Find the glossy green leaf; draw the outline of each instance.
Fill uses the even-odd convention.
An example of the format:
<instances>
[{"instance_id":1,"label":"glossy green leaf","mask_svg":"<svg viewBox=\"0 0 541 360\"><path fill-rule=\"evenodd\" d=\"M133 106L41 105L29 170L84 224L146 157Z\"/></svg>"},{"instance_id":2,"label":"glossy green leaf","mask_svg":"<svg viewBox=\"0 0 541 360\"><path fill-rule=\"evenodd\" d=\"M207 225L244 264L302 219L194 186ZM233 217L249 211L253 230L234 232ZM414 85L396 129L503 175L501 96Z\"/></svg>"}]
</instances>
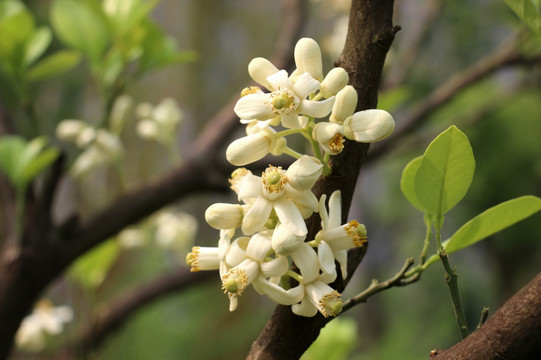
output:
<instances>
[{"instance_id":1,"label":"glossy green leaf","mask_svg":"<svg viewBox=\"0 0 541 360\"><path fill-rule=\"evenodd\" d=\"M534 5L531 0L504 0L507 4L518 17L535 33L539 36L541 36L541 16L539 12Z\"/></svg>"},{"instance_id":2,"label":"glossy green leaf","mask_svg":"<svg viewBox=\"0 0 541 360\"><path fill-rule=\"evenodd\" d=\"M24 64L27 66L31 64L43 54L50 44L52 40L52 34L51 30L47 27L41 27L34 32L31 36L26 43L25 55L24 60Z\"/></svg>"},{"instance_id":3,"label":"glossy green leaf","mask_svg":"<svg viewBox=\"0 0 541 360\"><path fill-rule=\"evenodd\" d=\"M110 41L107 21L100 7L94 6L89 1L77 0L55 0L51 7L51 22L56 33L65 44L81 51L90 58L92 63L96 64L104 52Z\"/></svg>"},{"instance_id":4,"label":"glossy green leaf","mask_svg":"<svg viewBox=\"0 0 541 360\"><path fill-rule=\"evenodd\" d=\"M70 70L78 64L81 60L81 56L80 52L72 50L62 50L64 51L59 51L43 59L34 65L28 72L28 81L37 81L57 75Z\"/></svg>"},{"instance_id":5,"label":"glossy green leaf","mask_svg":"<svg viewBox=\"0 0 541 360\"><path fill-rule=\"evenodd\" d=\"M82 285L90 288L94 288L100 285L103 281L108 271L118 256L120 249L118 242L115 238L106 241L96 247L77 260L68 271L68 275L73 279Z\"/></svg>"},{"instance_id":6,"label":"glossy green leaf","mask_svg":"<svg viewBox=\"0 0 541 360\"><path fill-rule=\"evenodd\" d=\"M426 210L418 200L414 188L415 179L417 172L422 160L422 155L409 162L403 170L400 184L401 190L404 195L409 202L413 206L425 214Z\"/></svg>"},{"instance_id":7,"label":"glossy green leaf","mask_svg":"<svg viewBox=\"0 0 541 360\"><path fill-rule=\"evenodd\" d=\"M472 149L466 135L455 126L451 126L437 137L428 147L423 157L415 178L414 189L417 199L429 213L440 216L444 214L457 204L465 195L471 183L475 168L475 162Z\"/></svg>"},{"instance_id":8,"label":"glossy green leaf","mask_svg":"<svg viewBox=\"0 0 541 360\"><path fill-rule=\"evenodd\" d=\"M476 243L532 215L541 210L541 199L534 196L524 196L501 203L487 210L475 217L464 225L453 235L442 244L447 253L451 253Z\"/></svg>"}]
</instances>

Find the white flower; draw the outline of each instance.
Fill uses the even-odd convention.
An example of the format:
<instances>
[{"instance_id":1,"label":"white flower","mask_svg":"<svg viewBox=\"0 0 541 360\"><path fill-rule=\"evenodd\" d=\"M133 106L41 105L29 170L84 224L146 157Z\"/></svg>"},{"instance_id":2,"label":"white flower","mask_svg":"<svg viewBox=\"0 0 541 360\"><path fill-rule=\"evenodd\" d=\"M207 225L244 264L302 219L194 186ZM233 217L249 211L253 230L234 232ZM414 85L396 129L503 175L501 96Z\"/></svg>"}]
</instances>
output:
<instances>
[{"instance_id":1,"label":"white flower","mask_svg":"<svg viewBox=\"0 0 541 360\"><path fill-rule=\"evenodd\" d=\"M344 130L342 125L336 123L326 122L319 122L314 128L312 132L313 138L318 142L325 152L331 155L335 155L339 153L343 150L344 146Z\"/></svg>"},{"instance_id":2,"label":"white flower","mask_svg":"<svg viewBox=\"0 0 541 360\"><path fill-rule=\"evenodd\" d=\"M261 159L269 153L274 147L276 142L275 137L268 133L262 132L258 132L235 140L229 145L226 151L226 159L232 164L236 166L243 166L254 162Z\"/></svg>"},{"instance_id":3,"label":"white flower","mask_svg":"<svg viewBox=\"0 0 541 360\"><path fill-rule=\"evenodd\" d=\"M191 272L197 272L203 270L219 270L221 275L225 274L231 268L237 265L246 258L245 252L249 239L248 237L243 237L236 239L232 244L230 241L234 233L234 230L222 230L220 233L220 237L217 247L201 247L197 246L193 247L191 252L186 255L186 262L191 268Z\"/></svg>"},{"instance_id":4,"label":"white flower","mask_svg":"<svg viewBox=\"0 0 541 360\"><path fill-rule=\"evenodd\" d=\"M234 108L236 114L242 119L253 120L267 120L279 115L283 126L287 128L301 128L302 125L299 120L299 114L320 118L328 115L332 107L334 101L334 97L321 101L306 100L307 96L319 89L320 83L316 80L308 73L303 73L294 83L288 78L288 74L284 69L267 77L266 79L273 90L270 94L262 93L249 94L240 98Z\"/></svg>"},{"instance_id":5,"label":"white flower","mask_svg":"<svg viewBox=\"0 0 541 360\"><path fill-rule=\"evenodd\" d=\"M252 59L248 66L248 71L253 80L270 90L274 90L271 84L267 81L267 77L268 77L280 71L267 59L260 57Z\"/></svg>"},{"instance_id":6,"label":"white flower","mask_svg":"<svg viewBox=\"0 0 541 360\"><path fill-rule=\"evenodd\" d=\"M286 173L288 179L288 183L295 189L299 191L305 191L311 189L319 178L323 170L323 166L319 160L313 157L307 155L303 155L293 163L289 167Z\"/></svg>"},{"instance_id":7,"label":"white flower","mask_svg":"<svg viewBox=\"0 0 541 360\"><path fill-rule=\"evenodd\" d=\"M16 345L30 351L40 351L45 347L47 334L52 335L57 335L63 330L64 324L70 321L73 317L73 311L67 306L62 306L54 307L50 301L46 300L41 300L36 306L31 314L24 318L18 331L15 337Z\"/></svg>"},{"instance_id":8,"label":"white flower","mask_svg":"<svg viewBox=\"0 0 541 360\"><path fill-rule=\"evenodd\" d=\"M56 135L60 140L66 141L75 142L79 136L88 126L84 121L80 120L76 120L68 119L69 120L64 120L59 123L56 129Z\"/></svg>"},{"instance_id":9,"label":"white flower","mask_svg":"<svg viewBox=\"0 0 541 360\"><path fill-rule=\"evenodd\" d=\"M190 214L184 212L162 211L155 217L156 231L155 236L158 244L165 247L180 249L185 249L187 246L192 244L196 235L198 226L196 218Z\"/></svg>"},{"instance_id":10,"label":"white flower","mask_svg":"<svg viewBox=\"0 0 541 360\"><path fill-rule=\"evenodd\" d=\"M344 279L347 277L347 250L352 248L364 246L367 240L365 226L353 220L341 226L341 195L340 191L334 191L329 200L329 213L326 211L325 202L326 196L322 195L320 199L319 208L322 229L318 233L315 238L318 245L318 252L319 262L324 274L328 275L330 279L336 276L335 259L340 264L342 275Z\"/></svg>"},{"instance_id":11,"label":"white flower","mask_svg":"<svg viewBox=\"0 0 541 360\"><path fill-rule=\"evenodd\" d=\"M175 139L177 127L182 119L182 112L179 107L177 101L171 98L164 98L158 105L154 106L148 103L143 103L139 104L136 110L137 115L141 118L136 127L136 130L139 136L146 139L154 140L166 146L171 145Z\"/></svg>"},{"instance_id":12,"label":"white flower","mask_svg":"<svg viewBox=\"0 0 541 360\"><path fill-rule=\"evenodd\" d=\"M298 73L302 75L304 73L309 73L311 77L319 81L323 81L322 66L322 57L320 48L316 41L310 38L301 38L296 44L294 51L294 57Z\"/></svg>"},{"instance_id":13,"label":"white flower","mask_svg":"<svg viewBox=\"0 0 541 360\"><path fill-rule=\"evenodd\" d=\"M289 255L297 250L304 242L306 236L298 236L291 233L282 224L278 224L278 226L274 230L272 236L272 247L276 254L284 256Z\"/></svg>"},{"instance_id":14,"label":"white flower","mask_svg":"<svg viewBox=\"0 0 541 360\"><path fill-rule=\"evenodd\" d=\"M395 125L393 117L387 112L383 110L373 109L361 111L354 114L344 121L345 134L347 138L358 142L369 143L379 141L387 137L393 132Z\"/></svg>"},{"instance_id":15,"label":"white flower","mask_svg":"<svg viewBox=\"0 0 541 360\"><path fill-rule=\"evenodd\" d=\"M329 71L325 78L321 83L320 93L323 97L328 98L335 95L341 91L347 84L349 80L349 76L345 69L339 67L335 67Z\"/></svg>"},{"instance_id":16,"label":"white flower","mask_svg":"<svg viewBox=\"0 0 541 360\"><path fill-rule=\"evenodd\" d=\"M353 115L355 111L358 100L358 95L355 89L351 85L347 85L336 94L335 102L330 116L330 121L341 124L349 117Z\"/></svg>"},{"instance_id":17,"label":"white flower","mask_svg":"<svg viewBox=\"0 0 541 360\"><path fill-rule=\"evenodd\" d=\"M287 179L286 172L279 167L268 166L261 178L250 174L244 176L238 194L240 200L251 202L251 207L244 216L242 223L242 231L246 234L253 234L262 229L269 217L273 208L281 223L292 233L299 236L306 235L307 229L302 215L296 204L312 209L312 211L317 211L317 200L314 194L310 190L304 191L300 191L296 190L287 183Z\"/></svg>"},{"instance_id":18,"label":"white flower","mask_svg":"<svg viewBox=\"0 0 541 360\"><path fill-rule=\"evenodd\" d=\"M260 277L278 277L284 274L288 271L289 265L287 258L279 256L271 260L266 259L267 255L271 249L270 231L264 231L253 235L250 239L245 252L246 257L241 263L230 269L227 273L222 276L222 287L227 294L231 298L240 296L247 286ZM230 307L231 311L235 309Z\"/></svg>"},{"instance_id":19,"label":"white flower","mask_svg":"<svg viewBox=\"0 0 541 360\"><path fill-rule=\"evenodd\" d=\"M300 304L296 304L292 306L292 311L299 316L311 317L315 315L318 311L325 317L338 315L342 310L342 301L339 293L328 285L317 279L309 283L304 283L304 297Z\"/></svg>"},{"instance_id":20,"label":"white flower","mask_svg":"<svg viewBox=\"0 0 541 360\"><path fill-rule=\"evenodd\" d=\"M234 229L241 226L243 214L244 212L242 206L238 204L216 203L207 208L205 212L205 219L209 225L216 229Z\"/></svg>"}]
</instances>

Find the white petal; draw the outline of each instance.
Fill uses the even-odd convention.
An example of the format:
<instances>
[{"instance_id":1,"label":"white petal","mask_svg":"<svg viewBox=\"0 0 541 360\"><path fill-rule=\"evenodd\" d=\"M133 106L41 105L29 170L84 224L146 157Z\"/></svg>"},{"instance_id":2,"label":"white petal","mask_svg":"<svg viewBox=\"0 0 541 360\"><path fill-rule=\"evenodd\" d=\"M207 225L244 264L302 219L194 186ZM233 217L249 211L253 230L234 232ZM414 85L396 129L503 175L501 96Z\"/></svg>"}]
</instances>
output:
<instances>
[{"instance_id":1,"label":"white petal","mask_svg":"<svg viewBox=\"0 0 541 360\"><path fill-rule=\"evenodd\" d=\"M261 159L269 153L273 145L273 138L262 132L239 138L232 142L228 147L226 151L226 159L232 164L236 166L243 166L252 163Z\"/></svg>"},{"instance_id":2,"label":"white petal","mask_svg":"<svg viewBox=\"0 0 541 360\"><path fill-rule=\"evenodd\" d=\"M324 80L322 81L320 90L323 97L328 98L340 92L347 84L349 80L349 77L346 70L340 67L336 67L329 71ZM352 112L348 116L354 113Z\"/></svg>"},{"instance_id":3,"label":"white petal","mask_svg":"<svg viewBox=\"0 0 541 360\"><path fill-rule=\"evenodd\" d=\"M267 77L279 71L270 61L266 59L261 57L257 57L250 62L248 66L248 71L252 79L264 86L271 91L274 90L267 80Z\"/></svg>"},{"instance_id":4,"label":"white petal","mask_svg":"<svg viewBox=\"0 0 541 360\"><path fill-rule=\"evenodd\" d=\"M317 118L322 118L328 115L331 111L335 100L334 96L330 97L330 98L320 101L302 100L299 107L299 113L305 114L305 115Z\"/></svg>"},{"instance_id":5,"label":"white petal","mask_svg":"<svg viewBox=\"0 0 541 360\"><path fill-rule=\"evenodd\" d=\"M280 70L280 71L271 75L267 77L267 80L273 88L273 89L277 90L278 88L283 87L290 89L292 88L292 85L290 80L289 80L287 72L284 70Z\"/></svg>"},{"instance_id":6,"label":"white petal","mask_svg":"<svg viewBox=\"0 0 541 360\"><path fill-rule=\"evenodd\" d=\"M293 92L301 99L305 99L309 94L311 94L320 88L320 84L319 81L315 80L310 74L306 72L301 75L293 85L292 88Z\"/></svg>"},{"instance_id":7,"label":"white petal","mask_svg":"<svg viewBox=\"0 0 541 360\"><path fill-rule=\"evenodd\" d=\"M212 227L216 229L233 229L239 227L241 224L242 219L243 211L242 207L238 204L216 203L210 206L205 212L205 218L208 224Z\"/></svg>"},{"instance_id":8,"label":"white petal","mask_svg":"<svg viewBox=\"0 0 541 360\"><path fill-rule=\"evenodd\" d=\"M300 72L307 72L311 74L311 76L320 81L323 80L322 67L322 57L320 48L316 41L310 38L301 38L297 43L294 50L294 56L296 65Z\"/></svg>"},{"instance_id":9,"label":"white petal","mask_svg":"<svg viewBox=\"0 0 541 360\"><path fill-rule=\"evenodd\" d=\"M268 296L270 299L279 304L286 305L290 305L295 304L302 300L304 296L304 286L300 285L292 288L287 291L281 287L266 280L259 277L253 284L254 288L259 292Z\"/></svg>"},{"instance_id":10,"label":"white petal","mask_svg":"<svg viewBox=\"0 0 541 360\"><path fill-rule=\"evenodd\" d=\"M269 94L250 94L240 98L235 105L234 110L238 117L242 119L256 120L266 120L272 118L274 114L271 108L266 106L266 104L269 100Z\"/></svg>"},{"instance_id":11,"label":"white petal","mask_svg":"<svg viewBox=\"0 0 541 360\"><path fill-rule=\"evenodd\" d=\"M346 279L348 275L347 268L347 250L336 250L338 251L334 251L334 256L340 265L343 280L344 279Z\"/></svg>"},{"instance_id":12,"label":"white petal","mask_svg":"<svg viewBox=\"0 0 541 360\"><path fill-rule=\"evenodd\" d=\"M349 138L358 142L369 143L379 141L387 137L393 132L395 125L394 120L390 114L383 110L372 109L358 112L344 121L344 125L346 130L345 135Z\"/></svg>"},{"instance_id":13,"label":"white petal","mask_svg":"<svg viewBox=\"0 0 541 360\"><path fill-rule=\"evenodd\" d=\"M314 194L313 194L311 190L301 191L296 190L288 184L287 184L285 188L285 197L291 200L298 205L309 209L314 212L318 212L318 201Z\"/></svg>"},{"instance_id":14,"label":"white petal","mask_svg":"<svg viewBox=\"0 0 541 360\"><path fill-rule=\"evenodd\" d=\"M250 238L248 237L242 237L237 239L232 243L226 256L225 261L230 268L236 266L246 259L246 248Z\"/></svg>"},{"instance_id":15,"label":"white petal","mask_svg":"<svg viewBox=\"0 0 541 360\"><path fill-rule=\"evenodd\" d=\"M238 196L239 200L244 200L248 198L256 198L262 196L262 187L261 178L251 174L246 174L242 179L238 187L239 188L238 192Z\"/></svg>"},{"instance_id":16,"label":"white petal","mask_svg":"<svg viewBox=\"0 0 541 360\"><path fill-rule=\"evenodd\" d=\"M242 230L244 234L249 235L253 234L262 229L264 225L267 221L273 207L272 203L264 197L258 197L249 210L245 215L242 222Z\"/></svg>"},{"instance_id":17,"label":"white petal","mask_svg":"<svg viewBox=\"0 0 541 360\"><path fill-rule=\"evenodd\" d=\"M283 127L291 129L298 129L302 127L299 118L298 114L295 112L290 112L292 113L287 113L281 114L281 123Z\"/></svg>"},{"instance_id":18,"label":"white petal","mask_svg":"<svg viewBox=\"0 0 541 360\"><path fill-rule=\"evenodd\" d=\"M319 213L321 220L321 228L325 230L328 226L328 215L325 203L326 198L326 194L322 194L320 198L319 205Z\"/></svg>"},{"instance_id":19,"label":"white petal","mask_svg":"<svg viewBox=\"0 0 541 360\"><path fill-rule=\"evenodd\" d=\"M303 156L291 164L286 172L289 184L295 189L299 191L306 191L311 189L319 178L323 170L323 166L319 160L313 157L304 154Z\"/></svg>"},{"instance_id":20,"label":"white petal","mask_svg":"<svg viewBox=\"0 0 541 360\"><path fill-rule=\"evenodd\" d=\"M331 195L329 201L329 217L328 228L332 228L340 226L342 224L341 213L341 194L340 190L335 190Z\"/></svg>"},{"instance_id":21,"label":"white petal","mask_svg":"<svg viewBox=\"0 0 541 360\"><path fill-rule=\"evenodd\" d=\"M298 236L290 233L284 225L280 224L274 229L272 236L272 246L275 251L277 255L288 255L297 250L300 245L304 242L306 236Z\"/></svg>"},{"instance_id":22,"label":"white petal","mask_svg":"<svg viewBox=\"0 0 541 360\"><path fill-rule=\"evenodd\" d=\"M291 254L293 261L300 271L305 283L313 282L319 275L319 261L317 255L315 251L311 246L306 243L303 243L296 252Z\"/></svg>"},{"instance_id":23,"label":"white petal","mask_svg":"<svg viewBox=\"0 0 541 360\"><path fill-rule=\"evenodd\" d=\"M287 257L283 256L279 256L275 258L275 259L261 263L260 266L261 273L266 277L272 277L281 276L285 274L289 269L289 263Z\"/></svg>"},{"instance_id":24,"label":"white petal","mask_svg":"<svg viewBox=\"0 0 541 360\"><path fill-rule=\"evenodd\" d=\"M256 234L252 236L248 244L246 251L246 255L251 258L259 262L263 261L271 249L271 245L270 232L264 231Z\"/></svg>"},{"instance_id":25,"label":"white petal","mask_svg":"<svg viewBox=\"0 0 541 360\"><path fill-rule=\"evenodd\" d=\"M342 124L348 117L353 115L355 111L358 100L358 95L355 89L351 85L347 85L341 90L340 90L336 96L335 102L333 106L330 118L330 121Z\"/></svg>"},{"instance_id":26,"label":"white petal","mask_svg":"<svg viewBox=\"0 0 541 360\"><path fill-rule=\"evenodd\" d=\"M292 305L292 311L297 315L307 317L312 317L316 315L318 311L318 310L308 299L304 298L300 304L298 304Z\"/></svg>"},{"instance_id":27,"label":"white petal","mask_svg":"<svg viewBox=\"0 0 541 360\"><path fill-rule=\"evenodd\" d=\"M318 257L320 264L321 269L326 273L331 273L336 270L335 269L335 265L334 258L332 250L328 244L323 241L318 247Z\"/></svg>"},{"instance_id":28,"label":"white petal","mask_svg":"<svg viewBox=\"0 0 541 360\"><path fill-rule=\"evenodd\" d=\"M274 201L274 209L281 223L294 235L303 236L307 234L307 230L306 225L302 216L298 209L292 201L282 198Z\"/></svg>"}]
</instances>

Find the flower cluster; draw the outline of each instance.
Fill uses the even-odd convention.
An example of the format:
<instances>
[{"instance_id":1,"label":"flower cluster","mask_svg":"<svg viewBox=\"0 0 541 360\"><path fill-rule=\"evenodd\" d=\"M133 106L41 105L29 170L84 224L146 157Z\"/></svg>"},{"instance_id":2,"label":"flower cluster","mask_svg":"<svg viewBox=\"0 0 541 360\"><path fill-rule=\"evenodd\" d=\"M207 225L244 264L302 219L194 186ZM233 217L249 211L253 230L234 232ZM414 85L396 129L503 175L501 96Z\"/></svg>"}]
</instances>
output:
<instances>
[{"instance_id":1,"label":"flower cluster","mask_svg":"<svg viewBox=\"0 0 541 360\"><path fill-rule=\"evenodd\" d=\"M340 190L332 193L326 205L326 194L318 200L311 189L320 177L330 174L329 157L341 152L346 140L368 143L381 140L394 130L394 121L391 115L381 109L356 112L357 94L353 87L348 85L348 74L343 68L335 68L323 77L321 52L317 42L308 38L302 38L295 47L296 70L290 75L284 70L279 70L269 61L263 58L254 58L247 67L254 80L266 88L267 92L256 86L244 89L235 107L235 112L246 126L247 135L231 143L226 152L227 159L234 165L243 166L261 159L270 153L274 155L287 154L297 158L286 170L271 165L258 177L245 167L235 170L230 179L231 187L238 197L239 204L216 203L207 208L205 217L210 226L220 230L220 236L217 247L193 247L186 260L192 271L218 270L222 280L222 287L230 300L230 311L234 310L243 291L250 285L258 292L283 305L292 305L292 311L298 315L311 317L320 312L324 317L337 315L343 309L340 294L329 285L338 277L336 262L343 278L347 278L347 250L366 245L367 237L365 226L354 220L342 225ZM312 144L313 156L302 154L288 146L285 137L295 134L302 134ZM308 231L304 221L317 211L321 219L321 230L312 238L307 238Z\"/></svg>"}]
</instances>

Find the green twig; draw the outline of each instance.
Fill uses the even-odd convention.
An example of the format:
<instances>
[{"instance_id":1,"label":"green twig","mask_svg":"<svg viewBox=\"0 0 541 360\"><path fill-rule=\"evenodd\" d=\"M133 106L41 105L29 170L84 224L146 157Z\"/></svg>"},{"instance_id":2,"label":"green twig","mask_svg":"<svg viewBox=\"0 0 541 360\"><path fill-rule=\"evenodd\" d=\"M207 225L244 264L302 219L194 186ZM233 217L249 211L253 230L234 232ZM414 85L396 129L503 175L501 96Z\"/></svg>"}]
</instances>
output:
<instances>
[{"instance_id":1,"label":"green twig","mask_svg":"<svg viewBox=\"0 0 541 360\"><path fill-rule=\"evenodd\" d=\"M481 315L479 322L477 326L477 330L478 329L483 326L486 321L488 317L489 308L485 306L482 310Z\"/></svg>"},{"instance_id":2,"label":"green twig","mask_svg":"<svg viewBox=\"0 0 541 360\"><path fill-rule=\"evenodd\" d=\"M381 282L375 279L373 280L368 288L359 294L351 298L344 303L342 313L357 304L362 302L366 302L367 299L373 295L379 292L395 286L403 286L411 283L408 278L404 277L407 271L414 263L414 258L408 258L405 262L403 267L394 276L390 278L385 281Z\"/></svg>"}]
</instances>

